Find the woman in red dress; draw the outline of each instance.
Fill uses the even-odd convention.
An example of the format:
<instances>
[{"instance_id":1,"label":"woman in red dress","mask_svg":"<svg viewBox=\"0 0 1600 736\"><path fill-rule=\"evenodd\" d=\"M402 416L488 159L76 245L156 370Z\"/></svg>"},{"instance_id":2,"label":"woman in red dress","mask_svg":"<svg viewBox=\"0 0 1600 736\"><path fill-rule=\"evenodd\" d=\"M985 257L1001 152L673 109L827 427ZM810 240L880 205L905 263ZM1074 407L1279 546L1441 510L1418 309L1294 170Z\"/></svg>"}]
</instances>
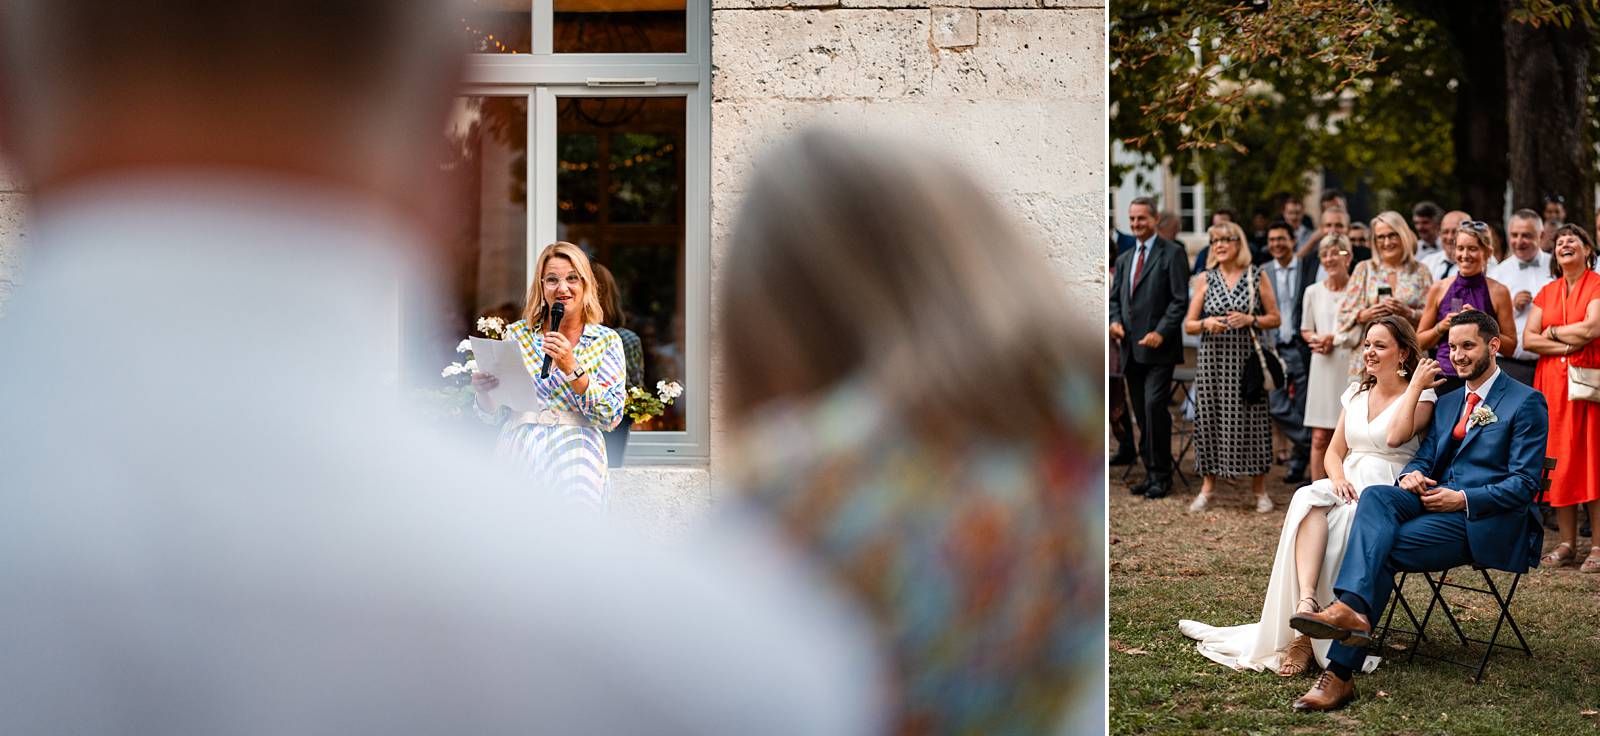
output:
<instances>
[{"instance_id":1,"label":"woman in red dress","mask_svg":"<svg viewBox=\"0 0 1600 736\"><path fill-rule=\"evenodd\" d=\"M1524 346L1539 356L1533 386L1546 396L1549 410L1549 436L1546 455L1558 459L1547 500L1556 510L1561 542L1541 560L1542 564L1558 567L1572 564L1576 559L1578 507L1586 505L1592 528L1600 529L1600 421L1600 403L1568 398L1568 367L1600 368L1600 273L1592 272L1596 259L1595 244L1585 229L1568 223L1557 228L1551 267L1555 280L1543 287L1535 298L1525 327ZM1589 573L1600 572L1600 546L1592 546L1579 570Z\"/></svg>"}]
</instances>

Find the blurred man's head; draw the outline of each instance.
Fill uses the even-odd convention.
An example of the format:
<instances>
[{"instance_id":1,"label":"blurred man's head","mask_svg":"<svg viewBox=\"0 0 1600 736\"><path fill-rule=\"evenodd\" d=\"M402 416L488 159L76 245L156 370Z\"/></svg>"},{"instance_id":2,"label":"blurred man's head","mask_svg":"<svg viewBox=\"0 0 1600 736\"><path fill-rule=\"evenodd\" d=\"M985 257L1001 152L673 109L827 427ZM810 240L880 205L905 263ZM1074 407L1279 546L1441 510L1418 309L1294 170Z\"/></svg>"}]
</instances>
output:
<instances>
[{"instance_id":1,"label":"blurred man's head","mask_svg":"<svg viewBox=\"0 0 1600 736\"><path fill-rule=\"evenodd\" d=\"M1543 227L1543 222L1539 213L1529 209L1520 209L1513 213L1507 228L1507 235L1511 253L1518 259L1525 262L1533 262L1539 251L1539 242Z\"/></svg>"},{"instance_id":2,"label":"blurred man's head","mask_svg":"<svg viewBox=\"0 0 1600 736\"><path fill-rule=\"evenodd\" d=\"M1457 234L1462 223L1472 220L1470 214L1457 210L1446 213L1442 219L1438 230L1440 246L1448 259L1454 262L1454 246Z\"/></svg>"},{"instance_id":3,"label":"blurred man's head","mask_svg":"<svg viewBox=\"0 0 1600 736\"><path fill-rule=\"evenodd\" d=\"M1176 213L1169 211L1160 212L1156 226L1156 231L1159 236L1169 241L1176 240L1180 231L1181 221Z\"/></svg>"},{"instance_id":4,"label":"blurred man's head","mask_svg":"<svg viewBox=\"0 0 1600 736\"><path fill-rule=\"evenodd\" d=\"M1543 215L1546 225L1553 226L1566 222L1565 198L1561 195L1548 195L1543 198Z\"/></svg>"},{"instance_id":5,"label":"blurred man's head","mask_svg":"<svg viewBox=\"0 0 1600 736\"><path fill-rule=\"evenodd\" d=\"M1435 242L1439 236L1438 225L1443 209L1431 201L1423 201L1415 205L1412 212L1412 222L1417 238L1422 241Z\"/></svg>"},{"instance_id":6,"label":"blurred man's head","mask_svg":"<svg viewBox=\"0 0 1600 736\"><path fill-rule=\"evenodd\" d=\"M1214 226L1220 224L1228 222L1236 222L1235 214L1233 210L1228 208L1222 208L1213 212L1210 224Z\"/></svg>"},{"instance_id":7,"label":"blurred man's head","mask_svg":"<svg viewBox=\"0 0 1600 736\"><path fill-rule=\"evenodd\" d=\"M1148 239L1156 232L1156 206L1154 200L1148 197L1139 197L1132 200L1129 206L1129 220L1131 234L1141 241Z\"/></svg>"},{"instance_id":8,"label":"blurred man's head","mask_svg":"<svg viewBox=\"0 0 1600 736\"><path fill-rule=\"evenodd\" d=\"M1348 202L1342 191L1335 189L1326 189L1319 198L1319 208L1324 213L1330 209L1336 207L1348 212Z\"/></svg>"},{"instance_id":9,"label":"blurred man's head","mask_svg":"<svg viewBox=\"0 0 1600 736\"><path fill-rule=\"evenodd\" d=\"M1304 206L1300 199L1292 195L1284 195L1281 207L1281 214L1284 221L1289 223L1293 227L1299 227L1301 223L1304 213Z\"/></svg>"},{"instance_id":10,"label":"blurred man's head","mask_svg":"<svg viewBox=\"0 0 1600 736\"><path fill-rule=\"evenodd\" d=\"M1371 248L1371 243L1370 229L1364 223L1358 222L1351 222L1348 232L1348 237L1352 250L1355 248Z\"/></svg>"},{"instance_id":11,"label":"blurred man's head","mask_svg":"<svg viewBox=\"0 0 1600 736\"><path fill-rule=\"evenodd\" d=\"M420 185L442 128L461 64L460 45L452 41L450 3L419 3L384 0L275 0L271 2L105 2L101 0L11 0L0 6L0 149L42 199L58 189L102 178L160 169L197 169L260 174L355 189L411 207L428 188Z\"/></svg>"},{"instance_id":12,"label":"blurred man's head","mask_svg":"<svg viewBox=\"0 0 1600 736\"><path fill-rule=\"evenodd\" d=\"M1342 235L1347 235L1350 227L1350 219L1348 213L1341 207L1330 207L1322 212L1322 223L1319 233L1320 237L1337 234Z\"/></svg>"}]
</instances>

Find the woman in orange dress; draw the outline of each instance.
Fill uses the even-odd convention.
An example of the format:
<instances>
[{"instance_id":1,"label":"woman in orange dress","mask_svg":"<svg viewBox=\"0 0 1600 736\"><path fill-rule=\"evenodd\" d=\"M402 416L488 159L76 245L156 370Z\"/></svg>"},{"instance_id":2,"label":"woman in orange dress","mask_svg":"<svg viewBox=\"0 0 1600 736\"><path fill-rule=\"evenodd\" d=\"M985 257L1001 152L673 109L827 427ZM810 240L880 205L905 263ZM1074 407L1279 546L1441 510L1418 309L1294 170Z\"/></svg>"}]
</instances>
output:
<instances>
[{"instance_id":1,"label":"woman in orange dress","mask_svg":"<svg viewBox=\"0 0 1600 736\"><path fill-rule=\"evenodd\" d=\"M1543 287L1535 298L1525 328L1524 347L1539 355L1533 386L1546 396L1549 410L1549 433L1546 455L1558 459L1547 500L1556 509L1560 542L1540 563L1558 568L1576 561L1578 507L1586 505L1592 528L1600 528L1600 419L1600 403L1568 398L1568 366L1600 369L1600 275L1593 271L1597 255L1592 237L1579 226L1568 224L1557 227L1551 267L1555 280ZM1579 569L1587 573L1600 572L1600 546L1592 546Z\"/></svg>"}]
</instances>

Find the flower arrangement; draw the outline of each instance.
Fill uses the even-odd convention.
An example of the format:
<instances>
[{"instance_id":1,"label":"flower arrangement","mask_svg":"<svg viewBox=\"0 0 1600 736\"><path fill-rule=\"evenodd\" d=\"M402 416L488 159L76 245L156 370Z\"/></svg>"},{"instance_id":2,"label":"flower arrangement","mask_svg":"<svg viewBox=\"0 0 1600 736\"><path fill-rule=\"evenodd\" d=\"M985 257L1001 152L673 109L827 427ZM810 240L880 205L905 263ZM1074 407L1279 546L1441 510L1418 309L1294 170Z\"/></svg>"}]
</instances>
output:
<instances>
[{"instance_id":1,"label":"flower arrangement","mask_svg":"<svg viewBox=\"0 0 1600 736\"><path fill-rule=\"evenodd\" d=\"M637 424L641 424L652 418L663 414L666 407L672 405L675 399L682 395L683 389L679 382L662 380L656 384L656 391L654 395L637 386L629 387L625 410L626 414Z\"/></svg>"},{"instance_id":2,"label":"flower arrangement","mask_svg":"<svg viewBox=\"0 0 1600 736\"><path fill-rule=\"evenodd\" d=\"M462 339L455 351L463 356L462 360L450 363L441 370L441 378L451 379L450 385L437 389L417 389L418 398L422 400L428 416L434 419L457 419L465 416L475 397L469 380L472 373L477 370L477 364L472 354L470 339ZM478 318L477 328L480 333L496 339L504 339L506 323L501 317Z\"/></svg>"},{"instance_id":3,"label":"flower arrangement","mask_svg":"<svg viewBox=\"0 0 1600 736\"><path fill-rule=\"evenodd\" d=\"M1472 427L1482 427L1497 422L1498 418L1488 406L1477 406L1469 417L1468 425Z\"/></svg>"}]
</instances>

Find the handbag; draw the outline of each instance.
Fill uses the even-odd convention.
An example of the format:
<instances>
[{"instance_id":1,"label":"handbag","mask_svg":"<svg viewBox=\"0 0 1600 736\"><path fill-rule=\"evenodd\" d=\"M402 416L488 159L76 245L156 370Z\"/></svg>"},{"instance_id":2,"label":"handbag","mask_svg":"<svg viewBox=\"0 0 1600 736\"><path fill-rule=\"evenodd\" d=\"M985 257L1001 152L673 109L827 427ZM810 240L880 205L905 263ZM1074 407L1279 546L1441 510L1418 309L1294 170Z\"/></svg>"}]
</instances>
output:
<instances>
[{"instance_id":1,"label":"handbag","mask_svg":"<svg viewBox=\"0 0 1600 736\"><path fill-rule=\"evenodd\" d=\"M1592 368L1581 368L1569 365L1567 369L1568 377L1568 393L1569 399L1587 401L1600 403L1600 369Z\"/></svg>"},{"instance_id":2,"label":"handbag","mask_svg":"<svg viewBox=\"0 0 1600 736\"><path fill-rule=\"evenodd\" d=\"M1251 339L1251 350L1245 357L1241 373L1241 395L1246 404L1264 403L1269 393L1285 385L1285 366L1276 351L1266 346L1260 341L1257 330L1252 328L1248 331ZM1249 313L1253 314L1256 307L1256 287L1257 271L1253 266L1246 275L1249 280L1250 300Z\"/></svg>"}]
</instances>

